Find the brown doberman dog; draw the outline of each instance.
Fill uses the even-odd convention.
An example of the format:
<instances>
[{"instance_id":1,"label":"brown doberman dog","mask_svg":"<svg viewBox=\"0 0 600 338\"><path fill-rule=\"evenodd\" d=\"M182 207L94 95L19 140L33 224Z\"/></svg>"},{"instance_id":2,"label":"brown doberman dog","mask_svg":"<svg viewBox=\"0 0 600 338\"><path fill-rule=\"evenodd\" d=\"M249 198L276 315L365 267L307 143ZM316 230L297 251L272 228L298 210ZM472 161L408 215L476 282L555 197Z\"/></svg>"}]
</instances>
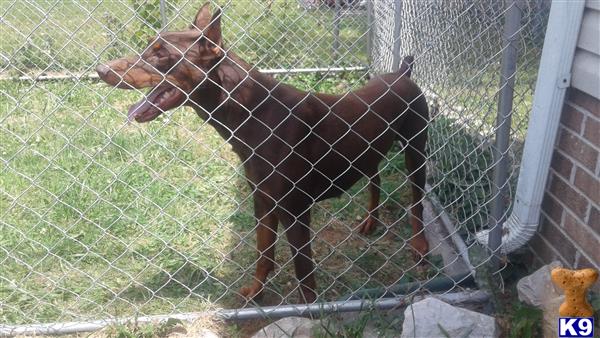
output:
<instances>
[{"instance_id":1,"label":"brown doberman dog","mask_svg":"<svg viewBox=\"0 0 600 338\"><path fill-rule=\"evenodd\" d=\"M317 293L311 249L310 213L315 202L340 195L363 177L369 178L370 201L367 218L358 226L362 234L370 233L376 226L380 192L378 166L395 141L402 142L412 190L412 203L410 217L413 233L411 244L418 254L425 255L429 249L423 231L421 202L426 178L425 158L428 118L428 107L422 91L409 77L412 58L407 57L399 71L372 78L363 88L339 96L301 91L260 72L223 46L220 9L212 16L206 3L201 7L189 29L176 32L161 32L139 56L114 60L98 66L96 70L103 81L118 88L151 88L147 95L129 109L129 118L141 122L151 121L165 111L184 105L190 106L226 140L243 162L246 177L253 190L254 210L257 221L257 250L259 255L254 282L239 292L248 299L260 295L267 277L274 268L274 253L278 223L282 224L291 247L297 279L300 283L300 294L303 302L315 302Z\"/></svg>"}]
</instances>

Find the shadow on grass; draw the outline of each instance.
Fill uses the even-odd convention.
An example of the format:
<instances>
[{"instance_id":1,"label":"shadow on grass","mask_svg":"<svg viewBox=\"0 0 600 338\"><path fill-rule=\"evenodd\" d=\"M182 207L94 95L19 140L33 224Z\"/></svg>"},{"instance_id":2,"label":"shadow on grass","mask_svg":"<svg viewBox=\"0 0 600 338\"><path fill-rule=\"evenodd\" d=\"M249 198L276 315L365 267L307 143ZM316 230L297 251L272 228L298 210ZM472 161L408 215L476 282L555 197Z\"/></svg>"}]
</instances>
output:
<instances>
[{"instance_id":1,"label":"shadow on grass","mask_svg":"<svg viewBox=\"0 0 600 338\"><path fill-rule=\"evenodd\" d=\"M236 296L231 284L253 270L255 253L253 232L255 225L252 209L252 199L248 197L250 193L248 185L240 173L231 184L236 196L231 196L231 200L238 201L243 201L230 216L222 220L215 220L224 227L208 237L226 236L226 245L220 248L213 248L209 240L199 240L193 252L187 252L168 250L162 253L161 266L152 274L145 274L143 280L137 280L136 285L132 285L121 292L118 296L133 302L148 301L155 297L171 299L176 303L176 299L195 298L201 301L210 303L219 302L224 302L232 305L236 303ZM249 275L241 280L251 280Z\"/></svg>"},{"instance_id":2,"label":"shadow on grass","mask_svg":"<svg viewBox=\"0 0 600 338\"><path fill-rule=\"evenodd\" d=\"M408 244L411 234L406 208L410 205L410 195L404 171L404 156L396 156L398 148L390 153L391 160L382 171L382 207L379 215L383 225L370 236L361 236L354 230L366 214L367 196L367 180L362 180L341 197L327 200L313 206L312 228L315 234L311 243L317 267L316 275L321 301L331 301L362 288L387 287L396 283L429 278L438 272L437 267L423 267L417 265ZM138 284L129 287L118 295L132 302L148 302L154 297L171 299L172 303L190 297L221 307L232 308L258 305L245 302L237 293L240 287L252 281L257 255L255 248L255 223L252 211L252 200L247 198L250 192L242 176L238 175L234 183L235 201L245 201L223 222L228 224L226 245L215 256L202 262L195 260L196 254L176 253L160 260L170 262L154 274L147 274ZM297 288L290 250L281 225L276 246L276 269L267 280L263 297L257 304L265 306L299 302Z\"/></svg>"}]
</instances>

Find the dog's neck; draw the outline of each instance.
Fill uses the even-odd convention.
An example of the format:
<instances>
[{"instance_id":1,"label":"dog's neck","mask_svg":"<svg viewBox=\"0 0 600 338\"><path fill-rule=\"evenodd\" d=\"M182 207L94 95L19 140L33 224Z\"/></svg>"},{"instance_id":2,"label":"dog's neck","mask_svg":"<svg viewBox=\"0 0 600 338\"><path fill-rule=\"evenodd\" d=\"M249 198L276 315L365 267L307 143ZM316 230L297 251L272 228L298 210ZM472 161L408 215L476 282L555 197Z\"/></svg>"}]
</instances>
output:
<instances>
[{"instance_id":1,"label":"dog's neck","mask_svg":"<svg viewBox=\"0 0 600 338\"><path fill-rule=\"evenodd\" d=\"M199 88L190 95L190 104L201 118L205 120L216 129L219 134L233 146L235 151L243 158L247 157L247 153L252 151L239 126L251 127L251 123L260 123L254 114L258 107L267 100L271 91L279 84L276 80L269 76L261 73L232 52L228 53L208 75L207 84Z\"/></svg>"}]
</instances>

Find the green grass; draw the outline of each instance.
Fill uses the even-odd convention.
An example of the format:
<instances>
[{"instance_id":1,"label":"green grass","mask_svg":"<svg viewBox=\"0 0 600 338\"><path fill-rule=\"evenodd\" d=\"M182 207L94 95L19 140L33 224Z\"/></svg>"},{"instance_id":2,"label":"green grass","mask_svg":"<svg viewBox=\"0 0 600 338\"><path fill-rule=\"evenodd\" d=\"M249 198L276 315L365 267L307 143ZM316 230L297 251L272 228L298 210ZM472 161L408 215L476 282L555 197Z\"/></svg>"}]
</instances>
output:
<instances>
[{"instance_id":1,"label":"green grass","mask_svg":"<svg viewBox=\"0 0 600 338\"><path fill-rule=\"evenodd\" d=\"M90 81L37 83L4 81L0 83L0 151L3 162L0 174L0 248L1 277L0 290L0 322L13 323L91 318L138 313L167 313L175 309L192 311L217 306L241 306L233 291L250 280L255 260L252 203L239 161L213 129L185 109L180 109L144 126L124 123L127 106L139 98L139 93L111 89ZM98 62L138 51L134 46L153 33L144 23L155 24L155 10L137 16L133 1L38 1L30 2L0 2L3 20L0 44L0 76L10 76L44 72L67 74L92 71ZM332 25L334 12L328 9L306 11L298 8L296 1L276 0L270 8L257 2L225 2L223 25L226 44L247 60L264 68L297 67L325 67L334 63ZM364 211L364 181L351 192L359 196L326 203L314 213L317 230L334 218L339 224L326 227L348 232ZM365 12L346 15L341 22L341 53L348 53L339 65L366 64ZM361 83L363 79L357 76L330 78L317 73L283 78L302 88L338 92ZM177 30L189 25L197 9L197 2L171 1L169 30ZM350 247L347 256L329 254L324 242L314 250L323 252L323 264L343 260L365 262L364 253ZM287 293L280 286L291 288L292 268L287 263L273 282L270 301L275 302L274 295ZM327 297L347 293L358 284L356 273L366 273L358 268L325 293ZM321 277L323 286L331 286L338 271L333 270ZM394 200L405 206L405 190L394 191ZM289 260L289 250L281 245L280 262ZM401 265L404 253L388 252ZM388 180L403 179L398 171L391 173Z\"/></svg>"},{"instance_id":2,"label":"green grass","mask_svg":"<svg viewBox=\"0 0 600 338\"><path fill-rule=\"evenodd\" d=\"M214 306L235 307L244 305L233 292L251 279L255 261L252 203L239 161L216 132L187 109L177 109L146 125L125 123L127 105L135 101L140 93L112 89L102 84L88 81L75 82L67 81L39 83L0 81L0 151L3 161L0 177L0 233L0 263L3 267L0 288L0 322L17 323L103 317L109 315L151 314L208 309ZM424 278L436 269L415 271L409 249L404 246L409 235L405 209L409 204L402 157L396 155L384 170L383 183L385 206L381 216L393 231L383 236L383 228L369 238L358 236L352 229L366 213L366 181L361 181L345 196L323 202L314 208L314 229L319 232L314 242L315 257L319 265L317 276L324 299L334 299L361 287L376 287L388 285L402 278ZM282 301L280 295L291 296L284 301L295 301L293 270L288 249L282 242L278 247L279 271L268 285L264 304L277 304ZM321 91L333 91L336 83L360 83L359 78L338 78L333 80L316 75L298 77L293 84L306 87L309 82Z\"/></svg>"},{"instance_id":3,"label":"green grass","mask_svg":"<svg viewBox=\"0 0 600 338\"><path fill-rule=\"evenodd\" d=\"M232 156L214 133L203 133L201 124L194 119L183 128L167 128L158 123L142 128L124 123L123 102L132 102L134 94L124 92L116 92L94 83L53 83L28 89L26 84L6 82L0 88L10 97L17 97L22 104L17 106L2 99L2 158L8 160L0 176L2 190L2 246L6 251L0 254L4 269L3 274L11 279L11 283L3 283L2 294L8 304L13 304L22 310L37 303L36 316L52 318L71 305L75 311L91 312L98 307L97 300L115 298L114 292L126 292L130 298L145 298L150 288L128 284L134 275L142 283L146 279L159 284L169 279L166 272L179 276L188 273L184 268L188 260L207 270L215 268L218 263L214 250L225 247L230 237L219 233L224 229L213 219L227 219L237 211L231 203L231 196L236 196L241 180L231 180L235 184L219 185L210 182L224 182L236 174L229 160ZM165 285L153 285L154 290L164 294L172 292L170 282ZM15 313L2 310L2 322L13 322ZM208 282L204 293L215 293L218 288ZM111 308L129 307L126 301L117 301ZM199 300L189 300L190 305L200 307ZM183 112L176 112L179 121L184 121ZM191 279L200 277L192 274L181 278ZM210 235L210 250L204 250ZM104 94L109 102L102 102ZM207 145L218 145L208 150Z\"/></svg>"},{"instance_id":4,"label":"green grass","mask_svg":"<svg viewBox=\"0 0 600 338\"><path fill-rule=\"evenodd\" d=\"M127 106L140 98L140 93L112 89L93 81L31 82L4 81L0 83L0 252L0 323L38 322L185 311L198 311L216 306L237 307L244 305L233 292L251 279L255 262L252 203L241 165L226 143L188 109L177 109L146 125L125 123ZM128 1L36 1L1 2L0 77L43 72L67 74L92 71L98 62L138 51L139 35L152 35ZM431 277L438 269L416 267L405 245L410 233L405 210L409 203L403 159L394 148L383 172L383 219L392 231L384 234L383 229L365 239L351 230L365 214L367 181L361 181L344 196L321 203L314 208L313 223L317 235L313 246L318 267L317 280L324 299L336 299L359 288L381 287L397 282ZM298 9L296 0L276 0L269 9L266 2L224 1L224 33L227 46L249 62L265 68L352 66L367 64L364 10L346 14L341 21L340 59L333 57L333 11L325 8L309 11ZM438 106L460 106L473 123L459 127L452 118L435 118L430 131L430 153L436 168L430 178L436 194L459 224L470 232L485 223L490 190L490 153L473 134L486 132L485 127L493 123L497 94L496 69L491 69L478 75L460 67L460 77L433 89L446 99ZM365 82L365 73L282 75L278 78L304 89L340 93ZM267 286L264 306L297 301L288 247L280 242L276 259L282 265ZM188 26L199 3L169 0L178 8L170 10L170 31ZM514 128L521 141L531 103L526 95L515 103ZM517 93L526 92L534 79L534 68L524 68L517 80ZM421 83L437 74L422 75Z\"/></svg>"},{"instance_id":5,"label":"green grass","mask_svg":"<svg viewBox=\"0 0 600 338\"><path fill-rule=\"evenodd\" d=\"M239 161L224 141L188 109L178 109L147 125L125 124L125 110L141 93L114 90L90 81L36 83L7 81L0 83L1 150L3 166L0 176L2 210L0 262L3 266L0 301L8 305L0 310L0 322L17 323L103 317L109 315L145 314L203 310L214 306L235 307L243 305L233 292L250 280L255 262L252 203ZM135 52L141 33L151 37L151 31L131 7L114 1L62 2L37 1L33 4L1 2L0 7L8 24L2 26L1 53L7 57L0 60L3 75L20 75L42 71L64 73L91 71L99 61ZM409 233L406 223L407 188L397 186L405 181L402 161L397 156L383 178L388 200L383 216L394 232L365 239L351 232L365 213L366 181L361 182L344 197L319 204L314 211L315 230L320 232L313 247L320 270L318 278L325 299L339 297L361 287L377 287L420 275L409 271L414 263L404 245ZM235 1L225 7L224 32L227 44L248 61L265 68L296 67L325 67L333 64L332 10L303 11L296 2L279 0L269 8ZM341 22L341 65L363 64L367 62L364 11L346 15ZM337 93L359 85L366 79L356 74L327 77L323 73L280 77L301 88ZM281 244L277 260L284 264L267 287L265 303L278 304L295 286L288 248ZM171 11L169 30L187 26L195 13L197 4L189 4ZM144 19L153 22L149 11ZM174 1L175 6L187 3Z\"/></svg>"},{"instance_id":6,"label":"green grass","mask_svg":"<svg viewBox=\"0 0 600 338\"><path fill-rule=\"evenodd\" d=\"M158 21L156 11L136 11L138 1L37 1L31 3L19 1L0 1L0 13L4 13L0 43L0 52L7 57L0 58L0 73L7 75L20 75L31 72L69 72L92 71L98 62L139 51L139 43L154 35L154 30L148 25L155 25ZM340 59L333 55L333 26L334 12L326 8L308 11L299 8L296 0L276 0L269 8L266 1L217 1L223 6L223 25L225 40L229 46L247 61L258 65L263 68L308 67L326 67L332 65L363 65L367 63L366 48L366 12L360 11L346 14L340 22ZM196 1L169 1L169 30L180 30L190 25L199 5Z\"/></svg>"},{"instance_id":7,"label":"green grass","mask_svg":"<svg viewBox=\"0 0 600 338\"><path fill-rule=\"evenodd\" d=\"M331 338L335 337L350 338L359 338L375 334L380 337L390 337L397 336L401 333L404 316L397 308L395 312L388 312L380 310L368 309L354 315L332 314L322 317L320 325L313 328L313 336L319 338Z\"/></svg>"}]
</instances>

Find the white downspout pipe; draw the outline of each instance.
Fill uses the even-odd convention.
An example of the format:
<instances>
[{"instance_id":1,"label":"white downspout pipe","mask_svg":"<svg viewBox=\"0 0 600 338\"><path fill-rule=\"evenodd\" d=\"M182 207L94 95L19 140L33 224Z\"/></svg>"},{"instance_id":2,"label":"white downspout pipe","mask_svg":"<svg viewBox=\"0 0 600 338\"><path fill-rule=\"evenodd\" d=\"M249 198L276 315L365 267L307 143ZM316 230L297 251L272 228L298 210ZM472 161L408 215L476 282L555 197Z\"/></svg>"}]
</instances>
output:
<instances>
[{"instance_id":1,"label":"white downspout pipe","mask_svg":"<svg viewBox=\"0 0 600 338\"><path fill-rule=\"evenodd\" d=\"M531 114L521 164L514 205L512 212L503 226L504 233L502 238L501 251L505 253L509 253L526 244L537 231L541 206L566 91L570 85L571 69L585 5L585 0L553 0L551 6L536 85ZM478 242L487 245L489 230L483 230L476 234Z\"/></svg>"}]
</instances>

